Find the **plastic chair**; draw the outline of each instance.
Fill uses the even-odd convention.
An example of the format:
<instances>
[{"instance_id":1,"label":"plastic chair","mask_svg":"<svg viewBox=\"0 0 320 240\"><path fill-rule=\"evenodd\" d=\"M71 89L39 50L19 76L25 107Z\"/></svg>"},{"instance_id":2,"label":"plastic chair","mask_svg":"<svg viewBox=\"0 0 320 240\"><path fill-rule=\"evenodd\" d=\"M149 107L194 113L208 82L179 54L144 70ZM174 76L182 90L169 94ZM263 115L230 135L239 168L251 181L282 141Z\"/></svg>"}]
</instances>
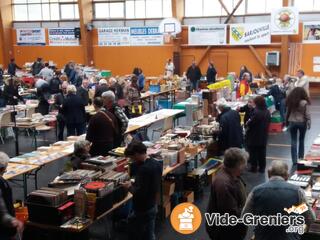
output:
<instances>
[{"instance_id":1,"label":"plastic chair","mask_svg":"<svg viewBox=\"0 0 320 240\"><path fill-rule=\"evenodd\" d=\"M2 129L7 127L11 122L11 116L12 112L5 112L1 114L0 115L0 130ZM0 139L2 143L3 145L4 143L4 139L2 135L2 132L0 131Z\"/></svg>"}]
</instances>

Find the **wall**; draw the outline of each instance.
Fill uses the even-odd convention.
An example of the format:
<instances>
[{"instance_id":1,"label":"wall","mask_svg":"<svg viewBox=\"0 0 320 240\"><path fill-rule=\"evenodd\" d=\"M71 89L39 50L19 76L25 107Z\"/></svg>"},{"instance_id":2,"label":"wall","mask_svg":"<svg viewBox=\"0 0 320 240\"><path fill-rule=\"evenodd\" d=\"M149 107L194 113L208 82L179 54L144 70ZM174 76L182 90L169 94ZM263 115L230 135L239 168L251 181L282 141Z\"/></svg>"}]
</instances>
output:
<instances>
[{"instance_id":1,"label":"wall","mask_svg":"<svg viewBox=\"0 0 320 240\"><path fill-rule=\"evenodd\" d=\"M63 47L51 46L45 45L47 46L20 46L16 45L16 32L14 28L12 31L12 36L14 44L13 49L14 56L18 65L22 65L26 62L30 62L34 61L38 57L42 57L46 61L52 60L60 68L64 66L68 61L73 60L78 63L84 64L84 55L82 46ZM47 35L46 39L48 39L48 33L46 29L46 35Z\"/></svg>"}]
</instances>

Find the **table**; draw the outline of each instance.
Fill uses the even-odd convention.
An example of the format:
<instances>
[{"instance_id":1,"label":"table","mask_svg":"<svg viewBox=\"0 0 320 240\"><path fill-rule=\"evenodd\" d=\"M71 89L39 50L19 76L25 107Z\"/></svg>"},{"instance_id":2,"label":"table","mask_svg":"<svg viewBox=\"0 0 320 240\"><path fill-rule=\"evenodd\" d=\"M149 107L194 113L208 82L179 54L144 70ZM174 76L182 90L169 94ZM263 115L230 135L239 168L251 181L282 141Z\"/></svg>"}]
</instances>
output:
<instances>
[{"instance_id":1,"label":"table","mask_svg":"<svg viewBox=\"0 0 320 240\"><path fill-rule=\"evenodd\" d=\"M27 194L27 175L31 173L33 170L37 170L39 167L35 165L20 164L12 163L9 162L6 171L3 176L3 178L7 180L11 180L14 178L22 175L22 180L14 180L17 181L22 181L23 183L24 195L26 198Z\"/></svg>"},{"instance_id":2,"label":"table","mask_svg":"<svg viewBox=\"0 0 320 240\"><path fill-rule=\"evenodd\" d=\"M140 99L141 101L145 101L148 102L149 107L149 111L155 110L154 101L155 103L155 98L164 95L169 95L173 96L173 101L172 106L175 102L175 91L178 89L170 89L156 93L151 92L147 92L143 94L142 95ZM153 102L153 104L150 103Z\"/></svg>"},{"instance_id":3,"label":"table","mask_svg":"<svg viewBox=\"0 0 320 240\"><path fill-rule=\"evenodd\" d=\"M30 222L31 221L26 222L26 227L29 227L27 226L38 228L46 231L50 230L62 233L64 232L67 233L73 233L75 234L80 233L86 230L92 225L96 222L107 216L129 201L132 199L133 195L130 193L128 193L126 197L121 201L117 203L114 204L112 208L103 213L94 220L89 222L89 223L82 228L81 229L63 228L60 226L56 226L38 223Z\"/></svg>"},{"instance_id":4,"label":"table","mask_svg":"<svg viewBox=\"0 0 320 240\"><path fill-rule=\"evenodd\" d=\"M183 112L183 110L167 109L163 109L154 112L137 117L129 120L128 127L126 133L129 133L137 130L150 125L159 121L163 120L167 118L172 117L179 114Z\"/></svg>"}]
</instances>

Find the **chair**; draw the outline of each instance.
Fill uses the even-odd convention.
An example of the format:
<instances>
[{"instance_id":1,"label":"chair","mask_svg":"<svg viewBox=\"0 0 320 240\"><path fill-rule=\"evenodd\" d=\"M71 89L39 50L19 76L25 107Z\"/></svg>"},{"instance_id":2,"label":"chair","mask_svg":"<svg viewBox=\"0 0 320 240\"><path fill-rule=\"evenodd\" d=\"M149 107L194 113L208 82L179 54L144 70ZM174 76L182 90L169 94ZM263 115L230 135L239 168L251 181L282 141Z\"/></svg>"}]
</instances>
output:
<instances>
[{"instance_id":1,"label":"chair","mask_svg":"<svg viewBox=\"0 0 320 240\"><path fill-rule=\"evenodd\" d=\"M169 117L164 119L164 123L162 128L153 129L152 132L152 141L154 138L154 133L156 132L160 133L160 136L166 131L173 128L173 117Z\"/></svg>"},{"instance_id":2,"label":"chair","mask_svg":"<svg viewBox=\"0 0 320 240\"><path fill-rule=\"evenodd\" d=\"M0 115L0 130L4 128L5 128L12 122L11 120L11 116L12 112L8 111L9 112L5 112L1 114ZM2 143L3 145L4 143L4 139L2 135L2 132L0 131L0 139Z\"/></svg>"},{"instance_id":3,"label":"chair","mask_svg":"<svg viewBox=\"0 0 320 240\"><path fill-rule=\"evenodd\" d=\"M46 133L50 131L53 128L49 126L48 126L44 124L45 125L41 125L35 128L35 131L39 133L39 136L42 132L43 133L43 137L42 141L45 142L47 142L46 135ZM33 143L35 140L36 139L33 139Z\"/></svg>"}]
</instances>

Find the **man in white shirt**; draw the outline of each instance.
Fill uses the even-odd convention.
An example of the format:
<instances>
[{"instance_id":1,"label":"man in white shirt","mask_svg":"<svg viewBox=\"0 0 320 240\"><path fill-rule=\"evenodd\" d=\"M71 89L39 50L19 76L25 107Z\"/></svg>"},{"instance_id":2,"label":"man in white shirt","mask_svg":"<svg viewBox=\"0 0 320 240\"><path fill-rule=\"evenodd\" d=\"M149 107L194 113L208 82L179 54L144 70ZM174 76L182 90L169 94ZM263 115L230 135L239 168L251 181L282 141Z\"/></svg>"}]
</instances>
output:
<instances>
[{"instance_id":1,"label":"man in white shirt","mask_svg":"<svg viewBox=\"0 0 320 240\"><path fill-rule=\"evenodd\" d=\"M47 63L45 63L45 67L42 69L41 70L38 75L39 76L41 77L48 82L53 78L54 74L53 70L49 68L49 64Z\"/></svg>"},{"instance_id":2,"label":"man in white shirt","mask_svg":"<svg viewBox=\"0 0 320 240\"><path fill-rule=\"evenodd\" d=\"M171 59L168 59L168 60L165 67L165 76L167 77L171 77L169 78L173 77L175 67Z\"/></svg>"},{"instance_id":3,"label":"man in white shirt","mask_svg":"<svg viewBox=\"0 0 320 240\"><path fill-rule=\"evenodd\" d=\"M309 80L307 76L305 76L305 74L303 70L301 69L300 68L297 72L297 76L298 78L296 82L295 83L295 87L303 87L306 91L308 94L309 96Z\"/></svg>"}]
</instances>

